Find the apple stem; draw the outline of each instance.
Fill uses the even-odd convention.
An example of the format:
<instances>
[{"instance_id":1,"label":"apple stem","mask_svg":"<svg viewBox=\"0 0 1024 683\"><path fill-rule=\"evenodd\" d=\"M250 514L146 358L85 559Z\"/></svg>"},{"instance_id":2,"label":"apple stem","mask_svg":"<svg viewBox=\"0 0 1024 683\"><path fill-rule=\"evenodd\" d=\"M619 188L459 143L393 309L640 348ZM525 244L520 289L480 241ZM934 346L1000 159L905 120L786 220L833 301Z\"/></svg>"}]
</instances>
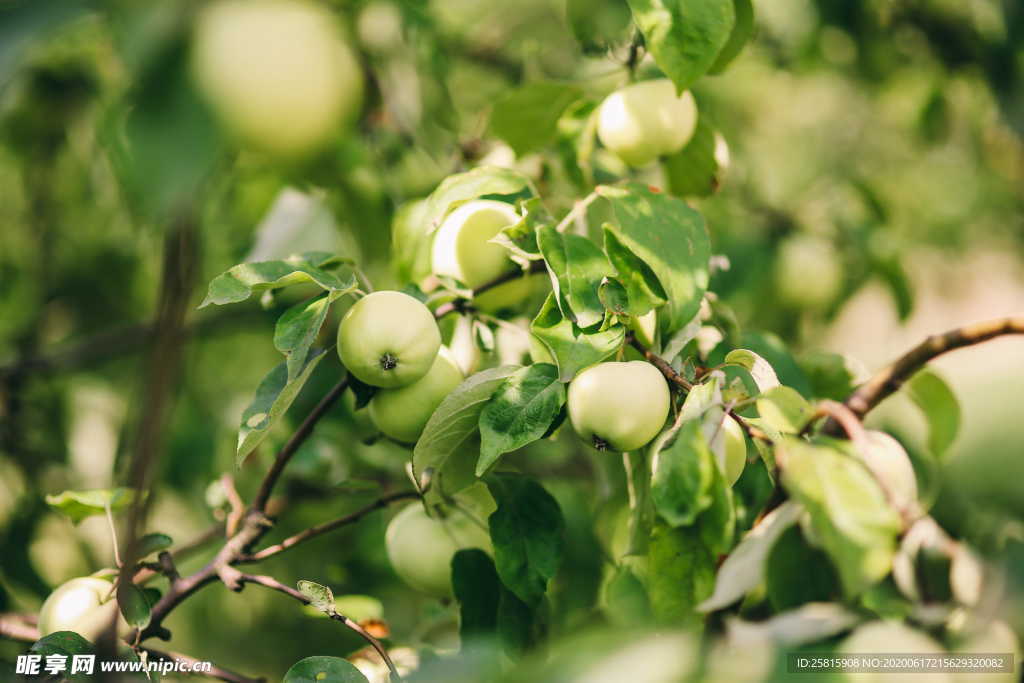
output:
<instances>
[{"instance_id":1,"label":"apple stem","mask_svg":"<svg viewBox=\"0 0 1024 683\"><path fill-rule=\"evenodd\" d=\"M108 503L105 507L105 511L112 539L113 552L116 566L121 569L122 563L120 556L118 538L114 521L111 507Z\"/></svg>"}]
</instances>

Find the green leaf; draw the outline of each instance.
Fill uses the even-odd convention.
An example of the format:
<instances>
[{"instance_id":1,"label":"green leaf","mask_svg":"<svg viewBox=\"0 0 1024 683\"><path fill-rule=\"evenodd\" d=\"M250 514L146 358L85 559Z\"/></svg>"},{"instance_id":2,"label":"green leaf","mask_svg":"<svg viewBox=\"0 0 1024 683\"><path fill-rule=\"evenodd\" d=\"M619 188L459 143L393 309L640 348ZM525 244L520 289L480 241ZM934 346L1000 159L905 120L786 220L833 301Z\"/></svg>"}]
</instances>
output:
<instances>
[{"instance_id":1,"label":"green leaf","mask_svg":"<svg viewBox=\"0 0 1024 683\"><path fill-rule=\"evenodd\" d=\"M845 591L850 596L856 595L883 578L890 571L901 522L898 514L890 505L874 477L863 463L826 445L814 445L793 437L785 437L776 457L782 466L782 482L787 491L807 509L815 536L836 565Z\"/></svg>"},{"instance_id":2,"label":"green leaf","mask_svg":"<svg viewBox=\"0 0 1024 683\"><path fill-rule=\"evenodd\" d=\"M725 363L739 366L747 370L762 393L781 384L771 364L761 356L749 349L736 349L725 355Z\"/></svg>"},{"instance_id":3,"label":"green leaf","mask_svg":"<svg viewBox=\"0 0 1024 683\"><path fill-rule=\"evenodd\" d=\"M518 449L543 437L558 415L565 400L565 387L559 380L557 367L548 363L537 363L518 370L503 381L480 413L479 424L482 440L482 446L475 474L480 477L495 463L500 455Z\"/></svg>"},{"instance_id":4,"label":"green leaf","mask_svg":"<svg viewBox=\"0 0 1024 683\"><path fill-rule=\"evenodd\" d=\"M716 559L702 541L697 527L683 527L675 528L656 520L651 536L648 552L648 593L656 622L695 628L701 628L703 621L696 607L711 594L714 587Z\"/></svg>"},{"instance_id":5,"label":"green leaf","mask_svg":"<svg viewBox=\"0 0 1024 683\"><path fill-rule=\"evenodd\" d=\"M338 657L322 656L312 656L301 660L292 666L285 674L283 683L369 683L367 678L352 664L346 660Z\"/></svg>"},{"instance_id":6,"label":"green leaf","mask_svg":"<svg viewBox=\"0 0 1024 683\"><path fill-rule=\"evenodd\" d=\"M520 206L523 215L518 222L502 228L496 236L488 241L501 245L507 249L511 259L525 269L529 268L532 262L542 258L537 239L537 230L542 226L551 225L553 221L539 198L533 197L522 202Z\"/></svg>"},{"instance_id":7,"label":"green leaf","mask_svg":"<svg viewBox=\"0 0 1024 683\"><path fill-rule=\"evenodd\" d=\"M256 391L253 401L243 412L238 436L236 455L236 466L240 466L244 460L266 437L271 429L291 405L315 368L324 357L326 351L320 350L308 357L305 365L294 379L288 380L287 362L280 363L264 377Z\"/></svg>"},{"instance_id":8,"label":"green leaf","mask_svg":"<svg viewBox=\"0 0 1024 683\"><path fill-rule=\"evenodd\" d=\"M309 261L305 255L297 255L284 260L247 263L237 265L213 279L209 286L207 295L198 308L202 308L211 304L222 305L244 301L256 293L302 283L315 283L325 290L338 296L354 291L358 285L353 273L348 273L347 277L325 270L318 264Z\"/></svg>"},{"instance_id":9,"label":"green leaf","mask_svg":"<svg viewBox=\"0 0 1024 683\"><path fill-rule=\"evenodd\" d=\"M579 235L560 233L552 226L541 226L537 232L537 239L551 278L554 292L563 316L582 328L589 328L604 321L605 309L597 291L605 277L613 275L614 271L601 249L588 239Z\"/></svg>"},{"instance_id":10,"label":"green leaf","mask_svg":"<svg viewBox=\"0 0 1024 683\"><path fill-rule=\"evenodd\" d=\"M171 537L165 534L159 533L151 533L145 535L139 539L137 546L137 555L141 558L151 554L157 552L167 549L172 545L173 541Z\"/></svg>"},{"instance_id":11,"label":"green leaf","mask_svg":"<svg viewBox=\"0 0 1024 683\"><path fill-rule=\"evenodd\" d=\"M646 45L658 66L675 84L679 92L688 89L694 81L709 71L728 42L735 22L733 0L628 0L636 25L644 36Z\"/></svg>"},{"instance_id":12,"label":"green leaf","mask_svg":"<svg viewBox=\"0 0 1024 683\"><path fill-rule=\"evenodd\" d=\"M577 326L562 316L552 292L548 297L531 324L531 331L545 346L555 359L559 369L559 377L562 382L568 382L581 370L612 355L621 347L625 337L625 327L618 323L604 330L586 334Z\"/></svg>"},{"instance_id":13,"label":"green leaf","mask_svg":"<svg viewBox=\"0 0 1024 683\"><path fill-rule=\"evenodd\" d=\"M954 442L959 431L961 418L959 402L949 386L941 376L928 368L916 373L906 385L908 395L923 413L929 427L928 446L934 455L942 456Z\"/></svg>"},{"instance_id":14,"label":"green leaf","mask_svg":"<svg viewBox=\"0 0 1024 683\"><path fill-rule=\"evenodd\" d=\"M838 577L829 557L823 552L807 543L799 529L792 526L782 534L768 555L765 572L767 593L773 607L778 611L793 609L810 602L826 602L841 597L841 588Z\"/></svg>"},{"instance_id":15,"label":"green leaf","mask_svg":"<svg viewBox=\"0 0 1024 683\"><path fill-rule=\"evenodd\" d=\"M671 194L680 197L704 197L712 195L718 190L724 169L720 167L716 151L719 135L707 121L705 116L700 115L693 135L685 147L675 154L663 158L662 163L668 188Z\"/></svg>"},{"instance_id":16,"label":"green leaf","mask_svg":"<svg viewBox=\"0 0 1024 683\"><path fill-rule=\"evenodd\" d=\"M798 434L804 429L814 412L814 408L795 390L786 386L777 386L763 393L757 397L756 404L761 423L769 425L776 433Z\"/></svg>"},{"instance_id":17,"label":"green leaf","mask_svg":"<svg viewBox=\"0 0 1024 683\"><path fill-rule=\"evenodd\" d=\"M547 604L542 596L535 607L522 600L506 587L501 585L497 618L499 639L506 655L513 659L521 658L542 639L545 624L542 617Z\"/></svg>"},{"instance_id":18,"label":"green leaf","mask_svg":"<svg viewBox=\"0 0 1024 683\"><path fill-rule=\"evenodd\" d=\"M107 489L76 491L64 491L56 495L46 495L47 504L57 509L69 518L76 525L87 517L106 514L106 510L108 506L112 512L117 512L128 507L135 499L134 490L126 488Z\"/></svg>"},{"instance_id":19,"label":"green leaf","mask_svg":"<svg viewBox=\"0 0 1024 683\"><path fill-rule=\"evenodd\" d=\"M630 567L623 565L617 569L612 579L608 583L605 590L605 613L612 624L625 627L645 627L651 622L652 614L650 602L643 584Z\"/></svg>"},{"instance_id":20,"label":"green leaf","mask_svg":"<svg viewBox=\"0 0 1024 683\"><path fill-rule=\"evenodd\" d=\"M627 6L621 2L596 3L591 0L566 0L566 18L574 36L581 44L585 52L604 55L609 48L628 39L631 17Z\"/></svg>"},{"instance_id":21,"label":"green leaf","mask_svg":"<svg viewBox=\"0 0 1024 683\"><path fill-rule=\"evenodd\" d=\"M528 190L530 194L534 194L529 180L519 172L506 168L491 166L481 166L469 171L447 177L427 199L427 205L424 211L424 219L427 223L429 233L437 229L447 214L459 205L470 200L491 195L504 196L516 195Z\"/></svg>"},{"instance_id":22,"label":"green leaf","mask_svg":"<svg viewBox=\"0 0 1024 683\"><path fill-rule=\"evenodd\" d=\"M330 306L343 292L333 291L310 301L299 303L289 308L278 320L275 326L274 341L275 348L285 355L289 380L293 380L304 366L311 347L316 340L329 311Z\"/></svg>"},{"instance_id":23,"label":"green leaf","mask_svg":"<svg viewBox=\"0 0 1024 683\"><path fill-rule=\"evenodd\" d=\"M619 242L613 230L605 225L604 232L604 250L617 273L618 282L621 282L626 289L626 295L629 299L629 307L627 311L630 315L643 315L655 307L665 303L665 292L650 267Z\"/></svg>"},{"instance_id":24,"label":"green leaf","mask_svg":"<svg viewBox=\"0 0 1024 683\"><path fill-rule=\"evenodd\" d=\"M556 138L558 121L567 107L582 96L582 91L574 85L547 81L536 81L507 92L495 103L490 122L491 133L505 141L520 157L548 146Z\"/></svg>"},{"instance_id":25,"label":"green leaf","mask_svg":"<svg viewBox=\"0 0 1024 683\"><path fill-rule=\"evenodd\" d=\"M126 622L134 628L143 629L147 627L150 622L151 604L143 589L129 581L120 581L117 586L116 597L120 611Z\"/></svg>"},{"instance_id":26,"label":"green leaf","mask_svg":"<svg viewBox=\"0 0 1024 683\"><path fill-rule=\"evenodd\" d=\"M469 468L473 468L479 452L467 447L470 440L478 431L480 416L490 398L506 379L518 370L519 366L510 365L486 370L470 376L445 398L431 416L414 448L412 459L412 469L417 486L428 469L432 474L430 487L426 493L428 505L441 500L444 493L453 494L458 491L446 488L446 474L457 460L466 460Z\"/></svg>"},{"instance_id":27,"label":"green leaf","mask_svg":"<svg viewBox=\"0 0 1024 683\"><path fill-rule=\"evenodd\" d=\"M77 633L70 631L57 631L39 639L29 648L29 652L45 657L49 655L64 655L70 657L75 655L92 654L94 645Z\"/></svg>"},{"instance_id":28,"label":"green leaf","mask_svg":"<svg viewBox=\"0 0 1024 683\"><path fill-rule=\"evenodd\" d=\"M391 264L400 282L420 282L432 272L431 242L427 228L426 213L427 204L424 199L404 203L396 209L391 224Z\"/></svg>"},{"instance_id":29,"label":"green leaf","mask_svg":"<svg viewBox=\"0 0 1024 683\"><path fill-rule=\"evenodd\" d=\"M764 517L757 526L750 530L722 563L715 581L714 593L697 607L704 612L717 611L737 601L761 583L764 575L767 557L780 536L789 528L795 524L803 511L802 507L795 502L787 501Z\"/></svg>"},{"instance_id":30,"label":"green leaf","mask_svg":"<svg viewBox=\"0 0 1024 683\"><path fill-rule=\"evenodd\" d=\"M473 640L493 637L497 631L497 621L501 589L501 585L493 562L484 550L474 548L457 551L452 560L452 580L454 595L459 604L460 610L459 636L463 649Z\"/></svg>"},{"instance_id":31,"label":"green leaf","mask_svg":"<svg viewBox=\"0 0 1024 683\"><path fill-rule=\"evenodd\" d=\"M595 191L610 203L616 221L605 226L605 230L611 231L619 244L647 266L656 278L667 302L659 311L659 323L663 331L670 334L690 321L698 311L708 284L710 244L702 216L680 200L654 191L642 185L634 183L621 186L599 186ZM628 283L626 288L633 293Z\"/></svg>"},{"instance_id":32,"label":"green leaf","mask_svg":"<svg viewBox=\"0 0 1024 683\"><path fill-rule=\"evenodd\" d=\"M44 666L47 657L54 656L65 657L69 672L72 659L76 656L87 656L95 654L93 645L79 634L71 631L58 631L45 636L38 640L29 648L28 652L42 657ZM72 676L68 675L60 680L83 682L95 680L94 676L83 672L79 672ZM31 680L27 677L21 680Z\"/></svg>"},{"instance_id":33,"label":"green leaf","mask_svg":"<svg viewBox=\"0 0 1024 683\"><path fill-rule=\"evenodd\" d=\"M182 31L150 53L155 53L138 72L131 74L132 87L116 105L101 131L104 145L128 196L143 213L156 215L160 219L179 210L182 205L192 202L202 183L212 172L223 150L222 135L208 108L196 91L190 70L187 32Z\"/></svg>"},{"instance_id":34,"label":"green leaf","mask_svg":"<svg viewBox=\"0 0 1024 683\"><path fill-rule=\"evenodd\" d=\"M716 466L713 473L713 477L708 493L711 500L710 504L700 515L697 521L701 542L713 556L717 557L728 553L734 542L736 527L736 514L733 491L721 468Z\"/></svg>"},{"instance_id":35,"label":"green leaf","mask_svg":"<svg viewBox=\"0 0 1024 683\"><path fill-rule=\"evenodd\" d=\"M7 85L17 72L23 57L32 47L43 44L49 34L63 24L90 10L89 4L83 0L53 0L45 3L29 2L9 2L0 7L0 90L5 90Z\"/></svg>"},{"instance_id":36,"label":"green leaf","mask_svg":"<svg viewBox=\"0 0 1024 683\"><path fill-rule=\"evenodd\" d=\"M752 0L733 0L735 20L727 42L719 53L715 62L709 70L709 74L718 74L724 71L731 62L737 57L754 33L755 24L754 19L754 10Z\"/></svg>"},{"instance_id":37,"label":"green leaf","mask_svg":"<svg viewBox=\"0 0 1024 683\"><path fill-rule=\"evenodd\" d=\"M700 513L713 503L711 488L717 467L706 440L699 420L692 420L682 424L673 430L668 430L655 440L650 449L652 473L651 496L656 512L672 527L693 525Z\"/></svg>"},{"instance_id":38,"label":"green leaf","mask_svg":"<svg viewBox=\"0 0 1024 683\"><path fill-rule=\"evenodd\" d=\"M852 394L857 384L860 369L851 357L840 354L821 351L812 351L802 355L799 359L799 366L811 384L811 395L816 398L843 401Z\"/></svg>"},{"instance_id":39,"label":"green leaf","mask_svg":"<svg viewBox=\"0 0 1024 683\"><path fill-rule=\"evenodd\" d=\"M545 592L548 580L554 577L562 558L564 521L558 503L542 486L533 480L519 475L496 474L487 478L487 484L497 504L497 509L489 518L489 526L497 572L503 584L527 605L536 605Z\"/></svg>"},{"instance_id":40,"label":"green leaf","mask_svg":"<svg viewBox=\"0 0 1024 683\"><path fill-rule=\"evenodd\" d=\"M325 614L330 615L336 613L336 608L334 596L332 590L327 586L314 582L306 580L299 580L297 583L297 588L299 592L310 600L310 605Z\"/></svg>"}]
</instances>

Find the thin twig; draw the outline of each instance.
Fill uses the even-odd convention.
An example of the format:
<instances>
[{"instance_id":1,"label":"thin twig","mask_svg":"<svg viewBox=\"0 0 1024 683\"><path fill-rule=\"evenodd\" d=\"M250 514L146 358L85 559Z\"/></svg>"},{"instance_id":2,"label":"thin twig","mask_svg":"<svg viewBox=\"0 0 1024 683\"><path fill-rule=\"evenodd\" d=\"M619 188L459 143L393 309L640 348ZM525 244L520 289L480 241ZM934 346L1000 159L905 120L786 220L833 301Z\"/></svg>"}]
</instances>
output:
<instances>
[{"instance_id":1,"label":"thin twig","mask_svg":"<svg viewBox=\"0 0 1024 683\"><path fill-rule=\"evenodd\" d=\"M39 639L39 632L36 624L30 615L15 613L0 613L0 637L10 640L33 643Z\"/></svg>"},{"instance_id":2,"label":"thin twig","mask_svg":"<svg viewBox=\"0 0 1024 683\"><path fill-rule=\"evenodd\" d=\"M837 423L849 439L856 444L863 445L867 440L866 432L858 416L849 408L845 404L830 400L822 400L816 404L815 409L801 433L801 435L809 434L817 420L823 417L828 417L830 421Z\"/></svg>"},{"instance_id":3,"label":"thin twig","mask_svg":"<svg viewBox=\"0 0 1024 683\"><path fill-rule=\"evenodd\" d=\"M398 671L382 643L355 621L341 614L335 612L329 615L334 620L339 621L362 637L374 648L384 661L395 678L401 680ZM278 581L272 577L264 575L241 574L237 579L242 583L253 583L285 594L305 604L310 604L310 599L297 590Z\"/></svg>"},{"instance_id":4,"label":"thin twig","mask_svg":"<svg viewBox=\"0 0 1024 683\"><path fill-rule=\"evenodd\" d=\"M234 482L234 478L228 471L221 475L220 482L229 503L230 511L227 517L225 525L225 534L229 537L233 535L237 530L239 524L245 513L245 504L238 492Z\"/></svg>"},{"instance_id":5,"label":"thin twig","mask_svg":"<svg viewBox=\"0 0 1024 683\"><path fill-rule=\"evenodd\" d=\"M154 325L149 323L130 323L100 332L84 339L59 345L55 348L42 350L39 354L8 361L0 365L0 380L20 374L35 373L46 373L79 369L112 358L142 349L154 339L155 331ZM231 324L255 320L264 321L267 314L261 310L243 309L214 311L198 317L186 325L182 334L188 339L205 333L229 328Z\"/></svg>"},{"instance_id":6,"label":"thin twig","mask_svg":"<svg viewBox=\"0 0 1024 683\"><path fill-rule=\"evenodd\" d=\"M1006 317L974 324L951 330L943 334L930 336L891 364L878 372L857 389L844 403L858 418L862 418L883 400L897 390L929 361L946 352L984 342L1003 335L1024 334L1024 317Z\"/></svg>"},{"instance_id":7,"label":"thin twig","mask_svg":"<svg viewBox=\"0 0 1024 683\"><path fill-rule=\"evenodd\" d=\"M153 475L165 451L168 420L174 400L175 389L180 379L183 356L185 318L197 274L199 252L198 219L193 206L188 206L177 215L164 238L161 280L158 293L153 340L147 360L139 420L126 479L128 486L136 492L135 500L130 507L124 527L124 562L120 568L118 583L124 584L133 580L140 531L153 497L148 495ZM117 619L111 619L108 633L97 642L99 656L116 655Z\"/></svg>"},{"instance_id":8,"label":"thin twig","mask_svg":"<svg viewBox=\"0 0 1024 683\"><path fill-rule=\"evenodd\" d=\"M122 562L120 554L118 537L111 507L109 501L105 506L105 513L112 541L113 553L116 567L120 568L122 566Z\"/></svg>"},{"instance_id":9,"label":"thin twig","mask_svg":"<svg viewBox=\"0 0 1024 683\"><path fill-rule=\"evenodd\" d=\"M300 426L276 455L274 463L262 481L261 486L251 506L251 510L259 512L265 512L271 493L287 464L300 447L311 434L316 424L341 396L350 383L347 375L337 383L321 400L305 419Z\"/></svg>"},{"instance_id":10,"label":"thin twig","mask_svg":"<svg viewBox=\"0 0 1024 683\"><path fill-rule=\"evenodd\" d=\"M595 190L581 200L576 201L573 207L556 226L556 231L563 232L568 229L574 220L584 215L587 208L601 196Z\"/></svg>"},{"instance_id":11,"label":"thin twig","mask_svg":"<svg viewBox=\"0 0 1024 683\"><path fill-rule=\"evenodd\" d=\"M518 269L509 271L473 290L473 298L505 283L516 280L529 274L541 273L546 271L546 267L543 261L532 261L528 269L524 270ZM435 319L440 319L451 313L458 312L464 312L471 309L471 299L461 298L461 297L440 305L434 312Z\"/></svg>"},{"instance_id":12,"label":"thin twig","mask_svg":"<svg viewBox=\"0 0 1024 683\"><path fill-rule=\"evenodd\" d=\"M676 372L666 360L654 353L640 342L631 332L628 336L628 343L643 355L645 359L657 368L668 381L680 387L688 392L693 389L694 385Z\"/></svg>"},{"instance_id":13,"label":"thin twig","mask_svg":"<svg viewBox=\"0 0 1024 683\"><path fill-rule=\"evenodd\" d=\"M257 552L239 558L240 563L258 562L277 555L298 544L341 527L357 522L370 513L376 510L381 509L396 501L418 498L420 493L410 490L386 495L366 506L354 512L342 517L304 530L276 544L264 548Z\"/></svg>"}]
</instances>

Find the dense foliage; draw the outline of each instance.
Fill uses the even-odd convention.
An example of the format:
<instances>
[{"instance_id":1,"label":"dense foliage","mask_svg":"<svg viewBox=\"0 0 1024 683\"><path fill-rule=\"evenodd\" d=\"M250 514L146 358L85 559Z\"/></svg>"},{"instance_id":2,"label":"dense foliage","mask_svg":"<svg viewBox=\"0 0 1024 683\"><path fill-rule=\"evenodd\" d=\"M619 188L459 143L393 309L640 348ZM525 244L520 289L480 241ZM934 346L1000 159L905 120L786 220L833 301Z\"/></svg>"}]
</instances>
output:
<instances>
[{"instance_id":1,"label":"dense foliage","mask_svg":"<svg viewBox=\"0 0 1024 683\"><path fill-rule=\"evenodd\" d=\"M1000 318L978 323L974 312L916 345L882 347L873 375L835 339L911 320L939 296L924 272L961 273L979 246L1017 256L1024 245L1024 10L1011 0L967 3L707 0L528 0L523 2L242 0L133 2L53 0L0 5L0 504L0 646L0 667L26 652L214 660L221 680L433 681L766 680L786 675L789 652L1018 653L1024 608L1024 512L1020 468L1019 367L997 358L999 380L961 406L957 383L929 363L942 354L1024 331L1012 308L977 307ZM997 286L1019 294L1019 258L1009 257Z\"/></svg>"}]
</instances>

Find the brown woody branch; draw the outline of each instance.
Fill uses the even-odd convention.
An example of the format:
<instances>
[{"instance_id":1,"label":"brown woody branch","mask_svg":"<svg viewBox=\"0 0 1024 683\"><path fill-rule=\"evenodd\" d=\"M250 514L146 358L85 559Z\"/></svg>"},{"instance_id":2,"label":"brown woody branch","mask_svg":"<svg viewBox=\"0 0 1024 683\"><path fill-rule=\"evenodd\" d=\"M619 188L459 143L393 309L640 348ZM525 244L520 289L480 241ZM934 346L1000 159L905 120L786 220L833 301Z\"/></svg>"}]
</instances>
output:
<instances>
[{"instance_id":1,"label":"brown woody branch","mask_svg":"<svg viewBox=\"0 0 1024 683\"><path fill-rule=\"evenodd\" d=\"M667 361L653 352L645 346L631 333L626 339L630 345L643 355L646 360L656 367L669 382L688 392L693 389L694 385L675 371ZM742 428L749 438L756 439L771 443L771 439L763 431L752 425L745 419L730 408L726 413L728 417L732 419Z\"/></svg>"},{"instance_id":2,"label":"brown woody branch","mask_svg":"<svg viewBox=\"0 0 1024 683\"><path fill-rule=\"evenodd\" d=\"M34 642L39 639L39 633L34 615L29 615L14 613L0 613L0 637L11 640L26 642Z\"/></svg>"},{"instance_id":3,"label":"brown woody branch","mask_svg":"<svg viewBox=\"0 0 1024 683\"><path fill-rule=\"evenodd\" d=\"M880 371L858 389L845 401L845 405L855 414L861 418L882 401L897 390L927 363L938 356L953 350L984 342L1002 335L1024 334L1024 317L1007 317L974 324L951 330L943 334L930 336L890 365Z\"/></svg>"},{"instance_id":4,"label":"brown woody branch","mask_svg":"<svg viewBox=\"0 0 1024 683\"><path fill-rule=\"evenodd\" d=\"M823 417L829 418L829 422L837 424L851 441L855 443L864 443L867 437L863 426L858 416L845 404L830 400L822 400L816 404L815 410L810 417L801 434L808 434L817 420Z\"/></svg>"},{"instance_id":5,"label":"brown woody branch","mask_svg":"<svg viewBox=\"0 0 1024 683\"><path fill-rule=\"evenodd\" d=\"M276 544L267 547L257 552L239 558L240 563L258 562L279 554L303 542L341 527L355 523L373 511L381 509L394 502L407 499L418 498L420 493L410 490L386 495L356 511L340 518L306 529Z\"/></svg>"},{"instance_id":6,"label":"brown woody branch","mask_svg":"<svg viewBox=\"0 0 1024 683\"><path fill-rule=\"evenodd\" d=\"M350 383L347 375L337 383L321 400L305 419L289 440L276 455L274 463L262 481L261 486L250 508L251 512L264 513L271 494L274 487L288 463L300 447L311 434L316 424L341 396Z\"/></svg>"},{"instance_id":7,"label":"brown woody branch","mask_svg":"<svg viewBox=\"0 0 1024 683\"><path fill-rule=\"evenodd\" d=\"M382 643L359 624L346 616L333 611L329 615L331 619L341 622L348 628L356 633L369 643L385 662L394 678L400 680L398 672ZM305 604L310 604L310 599L299 591L281 583L272 577L264 575L241 574L238 578L240 583L253 583L285 594Z\"/></svg>"},{"instance_id":8,"label":"brown woody branch","mask_svg":"<svg viewBox=\"0 0 1024 683\"><path fill-rule=\"evenodd\" d=\"M930 336L888 366L878 372L860 387L845 401L845 405L859 418L863 417L886 398L895 392L917 372L933 359L950 351L981 343L1003 335L1024 334L1024 317L1016 316L996 319L973 324L951 330L943 334ZM831 419L825 426L826 433L837 434L840 426Z\"/></svg>"},{"instance_id":9,"label":"brown woody branch","mask_svg":"<svg viewBox=\"0 0 1024 683\"><path fill-rule=\"evenodd\" d=\"M643 355L645 359L657 368L669 382L678 386L688 392L693 389L694 385L685 378L675 371L667 361L654 353L640 342L631 332L626 339L630 345Z\"/></svg>"}]
</instances>

